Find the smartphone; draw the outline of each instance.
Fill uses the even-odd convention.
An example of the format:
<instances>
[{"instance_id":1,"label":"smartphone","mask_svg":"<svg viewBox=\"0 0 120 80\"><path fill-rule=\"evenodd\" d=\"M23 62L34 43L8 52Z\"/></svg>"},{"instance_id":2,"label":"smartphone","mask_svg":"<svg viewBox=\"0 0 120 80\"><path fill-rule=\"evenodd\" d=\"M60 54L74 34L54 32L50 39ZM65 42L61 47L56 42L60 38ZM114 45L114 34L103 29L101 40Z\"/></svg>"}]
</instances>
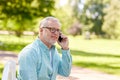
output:
<instances>
[{"instance_id":1,"label":"smartphone","mask_svg":"<svg viewBox=\"0 0 120 80\"><path fill-rule=\"evenodd\" d=\"M58 39L59 42L61 42L63 38L62 39L61 34Z\"/></svg>"}]
</instances>

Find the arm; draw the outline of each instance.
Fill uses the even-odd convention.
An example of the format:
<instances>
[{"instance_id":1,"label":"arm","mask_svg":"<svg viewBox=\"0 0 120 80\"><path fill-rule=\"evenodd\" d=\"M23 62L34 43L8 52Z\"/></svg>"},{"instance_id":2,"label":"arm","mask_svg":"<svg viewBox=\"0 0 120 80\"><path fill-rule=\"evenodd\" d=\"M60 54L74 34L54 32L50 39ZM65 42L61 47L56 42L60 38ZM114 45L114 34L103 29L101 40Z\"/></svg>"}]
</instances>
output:
<instances>
[{"instance_id":1,"label":"arm","mask_svg":"<svg viewBox=\"0 0 120 80\"><path fill-rule=\"evenodd\" d=\"M59 74L63 76L67 76L65 77L69 76L69 75L71 71L72 62L72 58L70 54L70 50L62 50L62 58L59 63L58 71L58 75Z\"/></svg>"},{"instance_id":2,"label":"arm","mask_svg":"<svg viewBox=\"0 0 120 80\"><path fill-rule=\"evenodd\" d=\"M63 76L69 76L71 70L72 62L72 58L70 54L69 45L68 37L62 34L61 35L62 40L60 43L58 40L58 44L61 46L62 50L62 59L60 59L58 70L58 74L62 75Z\"/></svg>"},{"instance_id":3,"label":"arm","mask_svg":"<svg viewBox=\"0 0 120 80\"><path fill-rule=\"evenodd\" d=\"M24 52L23 50L19 56L19 76L20 80L37 80L37 69L36 71L37 59L36 61L37 56L35 52L35 50L31 49L25 49Z\"/></svg>"}]
</instances>

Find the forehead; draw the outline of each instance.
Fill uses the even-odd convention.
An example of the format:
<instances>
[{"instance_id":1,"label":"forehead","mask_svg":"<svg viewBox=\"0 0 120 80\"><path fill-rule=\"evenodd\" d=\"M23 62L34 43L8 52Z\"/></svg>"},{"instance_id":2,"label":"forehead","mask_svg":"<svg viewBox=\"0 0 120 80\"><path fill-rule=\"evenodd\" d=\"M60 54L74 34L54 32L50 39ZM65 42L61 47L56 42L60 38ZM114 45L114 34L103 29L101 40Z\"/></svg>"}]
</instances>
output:
<instances>
[{"instance_id":1,"label":"forehead","mask_svg":"<svg viewBox=\"0 0 120 80\"><path fill-rule=\"evenodd\" d=\"M48 26L51 27L56 28L60 28L60 23L59 25L58 21L54 20L49 20L48 22Z\"/></svg>"}]
</instances>

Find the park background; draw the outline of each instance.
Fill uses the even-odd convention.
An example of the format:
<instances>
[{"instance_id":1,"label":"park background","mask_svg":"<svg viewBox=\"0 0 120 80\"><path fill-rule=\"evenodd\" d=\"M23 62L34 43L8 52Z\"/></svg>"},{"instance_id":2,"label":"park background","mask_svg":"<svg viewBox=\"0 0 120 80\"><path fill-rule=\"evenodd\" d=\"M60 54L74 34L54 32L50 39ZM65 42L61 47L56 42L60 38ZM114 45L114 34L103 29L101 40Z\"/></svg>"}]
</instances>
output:
<instances>
[{"instance_id":1,"label":"park background","mask_svg":"<svg viewBox=\"0 0 120 80\"><path fill-rule=\"evenodd\" d=\"M3 51L11 51L17 54L19 54L19 53L22 48L36 39L38 32L38 31L40 20L47 16L54 16L59 19L62 24L62 28L61 29L64 34L68 35L69 39L71 52L73 59L73 65L75 66L92 69L93 70L99 71L110 74L120 76L120 24L120 1L118 0L21 0L23 1L15 0L0 0L0 50ZM0 80L1 78L4 65L0 63ZM60 49L60 47L56 44L58 49Z\"/></svg>"}]
</instances>

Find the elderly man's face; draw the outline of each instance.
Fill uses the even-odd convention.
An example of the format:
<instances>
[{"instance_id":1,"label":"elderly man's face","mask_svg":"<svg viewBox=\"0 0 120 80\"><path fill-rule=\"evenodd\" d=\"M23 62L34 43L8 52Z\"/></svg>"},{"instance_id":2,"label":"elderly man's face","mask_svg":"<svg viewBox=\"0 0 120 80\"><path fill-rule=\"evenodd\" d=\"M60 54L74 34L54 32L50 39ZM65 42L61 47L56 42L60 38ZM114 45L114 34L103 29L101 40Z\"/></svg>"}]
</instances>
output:
<instances>
[{"instance_id":1,"label":"elderly man's face","mask_svg":"<svg viewBox=\"0 0 120 80\"><path fill-rule=\"evenodd\" d=\"M49 22L48 26L44 27L43 30L43 36L44 40L47 40L45 41L53 45L58 39L60 32L60 28L59 24L55 21L49 21L48 24Z\"/></svg>"}]
</instances>

